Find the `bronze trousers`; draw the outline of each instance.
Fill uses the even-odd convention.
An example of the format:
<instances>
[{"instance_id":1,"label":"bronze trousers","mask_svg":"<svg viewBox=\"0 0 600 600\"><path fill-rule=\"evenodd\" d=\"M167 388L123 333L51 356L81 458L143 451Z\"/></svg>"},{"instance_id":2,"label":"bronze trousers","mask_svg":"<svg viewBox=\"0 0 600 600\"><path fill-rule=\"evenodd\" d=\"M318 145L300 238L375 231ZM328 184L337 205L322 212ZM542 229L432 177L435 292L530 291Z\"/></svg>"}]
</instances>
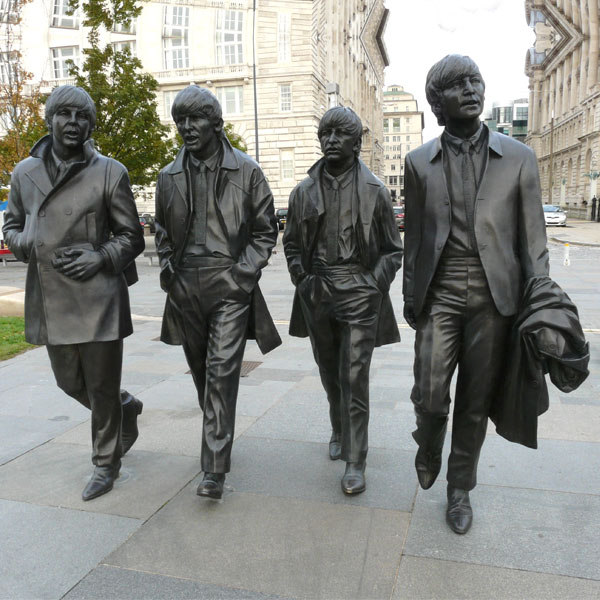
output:
<instances>
[{"instance_id":1,"label":"bronze trousers","mask_svg":"<svg viewBox=\"0 0 600 600\"><path fill-rule=\"evenodd\" d=\"M57 385L66 393L91 410L92 414L91 422L92 436L92 463L97 466L118 466L121 456L121 426L122 416L120 387L123 350L123 340L46 346Z\"/></svg>"},{"instance_id":2,"label":"bronze trousers","mask_svg":"<svg viewBox=\"0 0 600 600\"><path fill-rule=\"evenodd\" d=\"M414 371L415 381L411 396L417 415L417 431L412 435L424 445L426 437L436 436L445 425L450 409L450 384L457 365L458 369L453 415L451 450L448 463L447 481L453 487L469 490L475 487L477 466L482 445L485 438L491 401L504 369L506 346L512 318L500 315L493 302L482 266L478 258L446 259L441 261L430 287L424 307L417 319Z\"/></svg>"},{"instance_id":3,"label":"bronze trousers","mask_svg":"<svg viewBox=\"0 0 600 600\"><path fill-rule=\"evenodd\" d=\"M314 357L319 369L321 380L326 393L330 408L329 412L332 429L341 434L341 459L347 462L361 462L366 459L368 448L369 393L369 370L375 343L382 294L377 287L373 276L358 265L342 265L335 267L318 269L299 283L298 288L301 306L311 342Z\"/></svg>"},{"instance_id":4,"label":"bronze trousers","mask_svg":"<svg viewBox=\"0 0 600 600\"><path fill-rule=\"evenodd\" d=\"M230 267L221 265L212 267L178 267L175 279L169 291L169 295L175 309L175 314L180 331L184 352L196 386L200 406L203 411L203 427L201 461L203 472L226 473L230 471L231 453L234 434L236 406L240 375L246 340L251 296L241 289L233 279Z\"/></svg>"}]
</instances>

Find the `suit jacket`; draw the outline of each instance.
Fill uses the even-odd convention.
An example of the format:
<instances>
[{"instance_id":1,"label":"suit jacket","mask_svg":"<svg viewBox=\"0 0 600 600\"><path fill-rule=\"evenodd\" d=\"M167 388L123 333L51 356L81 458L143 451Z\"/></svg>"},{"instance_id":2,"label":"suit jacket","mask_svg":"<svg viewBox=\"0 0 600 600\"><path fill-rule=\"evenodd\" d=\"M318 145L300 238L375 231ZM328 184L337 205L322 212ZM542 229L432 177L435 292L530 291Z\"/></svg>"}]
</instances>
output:
<instances>
[{"instance_id":1,"label":"suit jacket","mask_svg":"<svg viewBox=\"0 0 600 600\"><path fill-rule=\"evenodd\" d=\"M524 144L502 134L490 131L486 167L476 196L474 216L474 225L477 248L494 302L501 315L510 316L517 312L525 281L534 276L548 275L549 265L537 163L534 152ZM450 232L451 222L450 195L444 170L441 137L425 144L407 155L405 165L405 257L403 291L405 302L412 302L417 316L422 310L428 290Z\"/></svg>"},{"instance_id":2,"label":"suit jacket","mask_svg":"<svg viewBox=\"0 0 600 600\"><path fill-rule=\"evenodd\" d=\"M256 162L243 152L233 148L227 139L222 138L223 152L221 162L217 169L214 194L216 199L217 216L227 237L231 254L237 261L232 268L232 277L241 288L251 295L251 312L247 337L256 340L262 352L266 353L282 343L258 285L262 269L267 263L277 239L278 232L271 191L262 171ZM186 166L186 150L183 146L175 160L164 168L159 174L156 190L156 246L161 268L160 279L163 290L167 292L161 335L161 341L170 344L182 344L174 316L169 291L176 269L182 258L193 217L193 203L190 191L191 187L190 173Z\"/></svg>"},{"instance_id":3,"label":"suit jacket","mask_svg":"<svg viewBox=\"0 0 600 600\"><path fill-rule=\"evenodd\" d=\"M574 390L588 377L589 347L582 330L576 307L565 292L550 277L537 277L529 280L525 289L521 307L512 329L507 357L507 370L491 407L490 418L495 423L497 433L509 440L533 448L537 448L537 427L538 417L549 408L548 390L544 374L549 373L553 384L566 394Z\"/></svg>"},{"instance_id":4,"label":"suit jacket","mask_svg":"<svg viewBox=\"0 0 600 600\"><path fill-rule=\"evenodd\" d=\"M354 226L361 264L372 273L383 296L376 342L377 346L401 341L389 294L389 288L402 262L403 247L394 218L389 193L381 181L358 159L356 182L357 188L354 198L358 205L352 208L356 219ZM305 275L311 273L311 265L319 230L324 221L325 207L321 189L321 172L324 167L324 159L320 159L308 172L309 176L296 186L290 196L286 227L283 238L285 252L292 281L296 286ZM306 337L308 333L296 290L294 298L289 331L292 336Z\"/></svg>"},{"instance_id":5,"label":"suit jacket","mask_svg":"<svg viewBox=\"0 0 600 600\"><path fill-rule=\"evenodd\" d=\"M98 153L89 139L84 146L84 162L72 165L64 176L52 185L45 161L50 160L51 136L45 136L31 149L31 156L17 164L11 178L11 188L3 231L8 246L18 259L28 263L25 305L25 335L28 342L35 344L67 344L117 340L129 335L133 332L125 269L135 269L133 260L144 248L143 231L141 227L127 172L123 165ZM83 246L103 250L111 264L86 281L76 281L58 272L50 265L58 248Z\"/></svg>"}]
</instances>

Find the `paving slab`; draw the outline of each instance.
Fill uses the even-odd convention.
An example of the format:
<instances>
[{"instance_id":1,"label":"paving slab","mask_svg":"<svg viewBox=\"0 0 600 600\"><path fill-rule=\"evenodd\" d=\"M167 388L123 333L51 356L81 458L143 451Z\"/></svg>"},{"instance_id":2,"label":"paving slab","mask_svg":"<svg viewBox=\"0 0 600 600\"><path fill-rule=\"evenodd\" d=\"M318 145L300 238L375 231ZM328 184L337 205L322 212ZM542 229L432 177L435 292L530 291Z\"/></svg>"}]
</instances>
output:
<instances>
[{"instance_id":1,"label":"paving slab","mask_svg":"<svg viewBox=\"0 0 600 600\"><path fill-rule=\"evenodd\" d=\"M147 519L200 472L200 461L194 458L136 451L135 447L124 457L121 473L111 492L91 501L84 502L81 498L81 493L93 471L90 459L91 449L72 444L49 443L18 458L0 468L0 494L2 498L50 506L68 507L81 511L111 514L140 519Z\"/></svg>"},{"instance_id":2,"label":"paving slab","mask_svg":"<svg viewBox=\"0 0 600 600\"><path fill-rule=\"evenodd\" d=\"M445 482L438 481L430 490L418 492L404 551L405 555L432 558L575 577L600 580L600 563L597 550L600 537L600 496L542 491L480 485L470 494L474 513L473 526L467 535L459 537L449 529L445 522L446 495Z\"/></svg>"},{"instance_id":3,"label":"paving slab","mask_svg":"<svg viewBox=\"0 0 600 600\"><path fill-rule=\"evenodd\" d=\"M344 461L330 461L328 454L328 444L323 444L254 438L243 436L234 445L233 456L234 466L226 481L237 491L257 493L272 496L287 497L349 505L379 508L408 512L412 509L417 487L417 480L414 470L414 454L393 449L370 448L368 456L366 473L367 489L364 493L354 496L347 496L342 492L340 483L345 467Z\"/></svg>"},{"instance_id":4,"label":"paving slab","mask_svg":"<svg viewBox=\"0 0 600 600\"><path fill-rule=\"evenodd\" d=\"M392 600L487 600L494 598L505 600L547 600L551 599L572 600L595 600L600 597L600 582L591 580L539 573L446 561L405 556L402 560L396 585Z\"/></svg>"},{"instance_id":5,"label":"paving slab","mask_svg":"<svg viewBox=\"0 0 600 600\"><path fill-rule=\"evenodd\" d=\"M556 439L587 442L600 442L600 410L594 406L565 405L555 402L551 404L549 410L538 418L538 440L545 439Z\"/></svg>"},{"instance_id":6,"label":"paving slab","mask_svg":"<svg viewBox=\"0 0 600 600\"><path fill-rule=\"evenodd\" d=\"M600 443L590 443L559 440L540 440L537 451L512 443L498 436L488 436L482 448L478 471L478 483L484 484L600 495Z\"/></svg>"},{"instance_id":7,"label":"paving slab","mask_svg":"<svg viewBox=\"0 0 600 600\"><path fill-rule=\"evenodd\" d=\"M0 597L12 600L53 599L60 598L101 561L103 557L123 543L141 524L140 520L59 508L40 506L0 499L0 573Z\"/></svg>"},{"instance_id":8,"label":"paving slab","mask_svg":"<svg viewBox=\"0 0 600 600\"><path fill-rule=\"evenodd\" d=\"M97 600L135 598L149 600L287 600L283 597L259 593L246 590L200 583L192 580L169 577L138 571L105 566L101 566L95 569L66 595L62 600Z\"/></svg>"},{"instance_id":9,"label":"paving slab","mask_svg":"<svg viewBox=\"0 0 600 600\"><path fill-rule=\"evenodd\" d=\"M52 439L76 425L69 419L40 419L0 415L0 465L5 463L38 446Z\"/></svg>"},{"instance_id":10,"label":"paving slab","mask_svg":"<svg viewBox=\"0 0 600 600\"><path fill-rule=\"evenodd\" d=\"M245 493L230 494L221 503L196 497L194 485L189 485L156 515L134 536L103 562L109 565L195 580L211 584L299 598L389 598L397 572L408 521L407 513L351 506L345 506Z\"/></svg>"}]
</instances>

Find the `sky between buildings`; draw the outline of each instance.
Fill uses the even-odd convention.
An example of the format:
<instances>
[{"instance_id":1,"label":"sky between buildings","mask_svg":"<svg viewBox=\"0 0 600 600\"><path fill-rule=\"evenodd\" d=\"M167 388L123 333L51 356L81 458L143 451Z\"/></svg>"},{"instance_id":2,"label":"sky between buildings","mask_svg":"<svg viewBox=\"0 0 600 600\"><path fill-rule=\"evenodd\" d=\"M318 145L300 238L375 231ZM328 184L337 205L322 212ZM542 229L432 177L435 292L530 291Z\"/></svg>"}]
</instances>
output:
<instances>
[{"instance_id":1,"label":"sky between buildings","mask_svg":"<svg viewBox=\"0 0 600 600\"><path fill-rule=\"evenodd\" d=\"M524 0L386 0L386 6L391 10L385 35L385 41L391 64L386 70L385 83L402 85L406 91L415 95L419 108L425 115L424 143L441 132L426 100L424 88L427 72L432 65L447 54L454 53L469 55L478 65L486 84L486 111L496 101L511 101L517 98L528 97L528 78L524 75L526 53L535 41L535 34L527 24L525 18Z\"/></svg>"}]
</instances>

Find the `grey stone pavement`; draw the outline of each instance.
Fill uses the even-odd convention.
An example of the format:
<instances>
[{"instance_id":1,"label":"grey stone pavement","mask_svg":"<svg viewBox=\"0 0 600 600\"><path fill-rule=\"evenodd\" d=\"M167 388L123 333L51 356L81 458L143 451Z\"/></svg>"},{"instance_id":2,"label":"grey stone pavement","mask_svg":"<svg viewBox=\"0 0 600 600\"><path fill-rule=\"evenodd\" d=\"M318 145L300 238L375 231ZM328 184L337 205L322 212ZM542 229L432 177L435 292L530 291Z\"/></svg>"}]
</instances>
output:
<instances>
[{"instance_id":1,"label":"grey stone pavement","mask_svg":"<svg viewBox=\"0 0 600 600\"><path fill-rule=\"evenodd\" d=\"M540 420L538 451L508 443L490 428L480 461L479 484L471 495L475 514L473 527L465 537L452 533L444 523L445 485L443 473L430 491L419 490L414 470L413 416L410 397L414 332L401 323L402 342L375 350L371 371L371 421L366 493L346 498L339 487L345 464L327 459L329 432L327 405L307 341L287 336L292 293L280 241L261 284L284 343L266 357L249 341L244 359L261 363L241 380L232 467L222 502L203 499L194 494L200 477L201 414L181 348L166 346L158 341L164 295L158 287L158 269L139 260L140 282L131 288L135 333L125 341L123 386L144 401L140 438L123 462L122 475L110 494L84 504L79 496L91 472L89 414L56 388L44 348L38 348L0 364L0 599L210 599L325 598L329 599L508 598L600 599L600 247L570 246L570 265L564 266L564 244L550 241L552 274L578 305L592 350L591 377L570 396L550 387L551 408ZM24 287L25 267L12 262L0 270L0 286ZM600 243L599 229L576 225L548 235L566 235ZM401 322L401 276L391 289L397 316Z\"/></svg>"}]
</instances>

